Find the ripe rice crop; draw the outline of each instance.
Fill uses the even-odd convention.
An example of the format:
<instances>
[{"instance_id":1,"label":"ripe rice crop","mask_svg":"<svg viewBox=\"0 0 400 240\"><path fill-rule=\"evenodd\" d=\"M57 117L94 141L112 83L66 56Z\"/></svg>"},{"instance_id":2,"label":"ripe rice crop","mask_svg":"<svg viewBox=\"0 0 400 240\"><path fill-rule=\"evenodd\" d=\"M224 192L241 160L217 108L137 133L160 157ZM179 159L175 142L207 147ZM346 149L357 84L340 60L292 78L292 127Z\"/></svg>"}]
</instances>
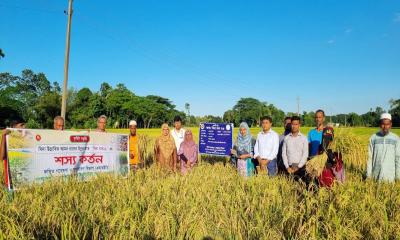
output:
<instances>
[{"instance_id":1,"label":"ripe rice crop","mask_svg":"<svg viewBox=\"0 0 400 240\"><path fill-rule=\"evenodd\" d=\"M0 239L194 239L399 239L400 223L400 183L379 183L369 180L363 180L362 174L365 170L367 138L362 138L352 133L337 131L335 148L342 153L346 169L346 180L344 184L336 185L331 190L323 188L316 192L308 191L303 185L283 176L271 178L264 175L243 179L229 164L225 164L226 158L202 157L202 163L187 175L166 173L153 164L154 137L144 136L140 137L145 168L131 174L126 178L103 174L97 176L83 183L72 177L67 179L53 179L39 185L35 184L23 187L18 192L10 193L4 190L0 190Z\"/></svg>"}]
</instances>

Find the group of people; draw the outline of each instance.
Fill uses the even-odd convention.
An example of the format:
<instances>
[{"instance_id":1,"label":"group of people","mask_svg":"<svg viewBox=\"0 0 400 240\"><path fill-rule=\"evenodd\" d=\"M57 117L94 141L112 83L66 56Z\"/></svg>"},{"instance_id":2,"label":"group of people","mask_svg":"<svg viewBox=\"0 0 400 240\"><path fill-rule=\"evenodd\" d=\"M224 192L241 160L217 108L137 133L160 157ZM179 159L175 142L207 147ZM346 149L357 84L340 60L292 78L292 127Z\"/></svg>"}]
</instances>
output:
<instances>
[{"instance_id":1,"label":"group of people","mask_svg":"<svg viewBox=\"0 0 400 240\"><path fill-rule=\"evenodd\" d=\"M326 165L322 173L318 178L320 185L331 186L335 181L344 182L344 169L341 154L333 151L329 147L334 137L333 127L325 126L325 114L323 110L317 110L315 114L316 127L311 130L307 136L300 132L301 120L298 116L284 118L284 133L280 135L272 129L273 122L271 117L267 116L261 118L261 130L255 140L252 136L248 125L245 121L240 124L237 138L231 152L231 164L237 168L240 175L247 177L256 174L266 174L272 177L278 174L287 174L294 177L294 179L306 182L310 181L306 168L307 161L320 154L326 153L327 157ZM179 169L184 175L198 163L198 155L199 149L193 138L193 133L189 130L185 130L182 126L182 119L178 115L174 119L174 126L171 131L168 124L164 123L161 128L161 134L155 141L154 153L157 165L175 172ZM368 147L369 151L366 176L377 180L394 181L400 179L400 141L398 136L390 131L392 127L391 114L383 113L380 119L380 131L371 136ZM137 122L133 120L129 122L129 163L131 170L135 171L139 168L141 161L139 139L137 133ZM106 133L107 117L103 115L97 119L97 128L93 131ZM54 120L54 130L64 130L64 119L58 115ZM0 159L5 159L5 136L9 132L4 129L0 152ZM21 120L17 120L11 123L11 128L25 128L25 123Z\"/></svg>"},{"instance_id":2,"label":"group of people","mask_svg":"<svg viewBox=\"0 0 400 240\"><path fill-rule=\"evenodd\" d=\"M239 127L238 136L233 149L231 151L231 163L237 168L239 173L246 177L256 174L267 174L274 177L277 173L293 176L295 180L301 180L308 184L316 180L319 186L325 186L330 187L336 182L341 182L345 181L344 167L342 155L331 148L331 144L334 139L334 131L332 127L324 125L325 119L325 114L323 110L317 110L315 114L315 119L316 127L311 130L307 136L300 132L301 124L301 120L299 116L287 117L284 120L284 132L281 136L272 129L272 119L268 116L261 118L261 124L262 130L255 139L251 135L249 126L246 122L242 122ZM391 115L387 113L383 113L380 119L380 131L371 136L369 146L369 151L366 176L378 180L392 181L400 180L400 141L398 136L390 131L392 126ZM306 172L306 165L308 161L321 154L325 154L326 158L326 163L320 176L312 177Z\"/></svg>"},{"instance_id":3,"label":"group of people","mask_svg":"<svg viewBox=\"0 0 400 240\"><path fill-rule=\"evenodd\" d=\"M162 126L162 131L161 135L156 139L155 146L155 156L157 163L162 167L174 171L180 170L182 174L185 174L193 168L197 164L198 160L198 146L195 142L193 138L193 134L191 130L186 130L182 128L182 120L178 115L174 119L174 128L170 131L168 124L164 123Z\"/></svg>"}]
</instances>

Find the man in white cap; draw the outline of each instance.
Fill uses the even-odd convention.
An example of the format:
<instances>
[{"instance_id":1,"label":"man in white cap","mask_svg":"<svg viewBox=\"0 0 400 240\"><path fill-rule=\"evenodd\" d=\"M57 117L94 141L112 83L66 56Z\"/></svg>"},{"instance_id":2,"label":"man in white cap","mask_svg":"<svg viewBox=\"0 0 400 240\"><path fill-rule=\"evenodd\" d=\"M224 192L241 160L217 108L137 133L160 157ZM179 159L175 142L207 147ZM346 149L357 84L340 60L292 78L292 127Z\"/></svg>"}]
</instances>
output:
<instances>
[{"instance_id":1,"label":"man in white cap","mask_svg":"<svg viewBox=\"0 0 400 240\"><path fill-rule=\"evenodd\" d=\"M129 123L130 132L129 139L129 161L130 169L134 171L136 171L138 169L140 161L140 150L138 142L137 127L137 123L135 120L131 120Z\"/></svg>"},{"instance_id":2,"label":"man in white cap","mask_svg":"<svg viewBox=\"0 0 400 240\"><path fill-rule=\"evenodd\" d=\"M379 132L372 135L369 142L369 150L367 168L367 177L379 180L393 182L396 180L400 180L400 141L398 136L390 131L392 124L392 119L390 113L383 113L380 118L380 126L381 130Z\"/></svg>"}]
</instances>

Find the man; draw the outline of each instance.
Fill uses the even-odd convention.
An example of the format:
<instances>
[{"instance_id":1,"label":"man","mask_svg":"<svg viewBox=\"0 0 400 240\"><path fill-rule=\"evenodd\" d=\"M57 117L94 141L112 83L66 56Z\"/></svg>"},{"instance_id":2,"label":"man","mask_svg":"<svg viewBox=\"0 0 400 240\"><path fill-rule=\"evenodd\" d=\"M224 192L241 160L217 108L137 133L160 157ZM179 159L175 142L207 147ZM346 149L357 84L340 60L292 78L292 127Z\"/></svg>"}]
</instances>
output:
<instances>
[{"instance_id":1,"label":"man","mask_svg":"<svg viewBox=\"0 0 400 240\"><path fill-rule=\"evenodd\" d=\"M308 134L309 150L309 156L312 157L318 155L322 141L323 132L324 128L325 114L323 110L320 109L316 111L315 116L316 128L311 130Z\"/></svg>"},{"instance_id":2,"label":"man","mask_svg":"<svg viewBox=\"0 0 400 240\"><path fill-rule=\"evenodd\" d=\"M107 117L105 115L102 115L98 118L97 123L97 127L95 131L98 132L106 132Z\"/></svg>"},{"instance_id":3,"label":"man","mask_svg":"<svg viewBox=\"0 0 400 240\"><path fill-rule=\"evenodd\" d=\"M60 116L56 116L54 119L54 130L58 130L60 131L64 130L64 118Z\"/></svg>"},{"instance_id":4,"label":"man","mask_svg":"<svg viewBox=\"0 0 400 240\"><path fill-rule=\"evenodd\" d=\"M391 114L385 113L380 116L380 128L381 130L377 133L372 135L369 142L369 150L367 166L367 177L372 178L376 180L380 180L392 182L396 180L400 180L400 141L398 136L390 131L392 126L392 119Z\"/></svg>"},{"instance_id":5,"label":"man","mask_svg":"<svg viewBox=\"0 0 400 240\"><path fill-rule=\"evenodd\" d=\"M308 155L308 140L300 131L301 122L299 116L294 116L291 120L291 132L284 139L282 150L282 157L284 165L288 173L294 175L296 180L302 179L304 182L305 172L305 165L307 161Z\"/></svg>"},{"instance_id":6,"label":"man","mask_svg":"<svg viewBox=\"0 0 400 240\"><path fill-rule=\"evenodd\" d=\"M266 116L261 118L262 130L257 136L256 143L254 147L254 158L257 159L260 167L260 171L263 172L268 169L268 176L275 176L277 172L277 156L279 148L279 136L276 132L271 129L272 125L272 117Z\"/></svg>"},{"instance_id":7,"label":"man","mask_svg":"<svg viewBox=\"0 0 400 240\"><path fill-rule=\"evenodd\" d=\"M288 117L285 117L283 125L284 127L284 132L283 134L279 136L279 149L277 158L278 162L278 170L280 173L284 173L286 172L286 168L284 164L283 163L282 154L282 150L284 139L291 131L291 117L287 116Z\"/></svg>"},{"instance_id":8,"label":"man","mask_svg":"<svg viewBox=\"0 0 400 240\"><path fill-rule=\"evenodd\" d=\"M173 138L174 139L177 151L178 152L180 148L181 143L184 141L185 131L186 130L182 128L182 120L180 116L176 116L174 119L174 128L171 133L171 135Z\"/></svg>"},{"instance_id":9,"label":"man","mask_svg":"<svg viewBox=\"0 0 400 240\"><path fill-rule=\"evenodd\" d=\"M129 159L130 169L134 171L136 171L139 167L139 163L141 162L140 155L140 150L138 142L137 127L137 122L133 120L129 122L130 135L129 136Z\"/></svg>"}]
</instances>

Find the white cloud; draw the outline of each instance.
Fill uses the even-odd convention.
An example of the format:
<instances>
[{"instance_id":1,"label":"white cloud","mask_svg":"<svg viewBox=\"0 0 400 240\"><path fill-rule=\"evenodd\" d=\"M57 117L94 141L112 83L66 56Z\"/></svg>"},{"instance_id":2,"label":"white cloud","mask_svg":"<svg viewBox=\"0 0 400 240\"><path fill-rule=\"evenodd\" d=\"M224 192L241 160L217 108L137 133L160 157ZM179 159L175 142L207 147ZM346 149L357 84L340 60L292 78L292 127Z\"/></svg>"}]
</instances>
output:
<instances>
[{"instance_id":1,"label":"white cloud","mask_svg":"<svg viewBox=\"0 0 400 240\"><path fill-rule=\"evenodd\" d=\"M348 34L352 32L354 30L350 28L349 28L345 30L345 33Z\"/></svg>"},{"instance_id":2,"label":"white cloud","mask_svg":"<svg viewBox=\"0 0 400 240\"><path fill-rule=\"evenodd\" d=\"M333 39L331 39L326 42L329 44L334 44L335 42L335 40Z\"/></svg>"},{"instance_id":3,"label":"white cloud","mask_svg":"<svg viewBox=\"0 0 400 240\"><path fill-rule=\"evenodd\" d=\"M394 18L393 21L399 23L400 23L400 13L396 13Z\"/></svg>"}]
</instances>

